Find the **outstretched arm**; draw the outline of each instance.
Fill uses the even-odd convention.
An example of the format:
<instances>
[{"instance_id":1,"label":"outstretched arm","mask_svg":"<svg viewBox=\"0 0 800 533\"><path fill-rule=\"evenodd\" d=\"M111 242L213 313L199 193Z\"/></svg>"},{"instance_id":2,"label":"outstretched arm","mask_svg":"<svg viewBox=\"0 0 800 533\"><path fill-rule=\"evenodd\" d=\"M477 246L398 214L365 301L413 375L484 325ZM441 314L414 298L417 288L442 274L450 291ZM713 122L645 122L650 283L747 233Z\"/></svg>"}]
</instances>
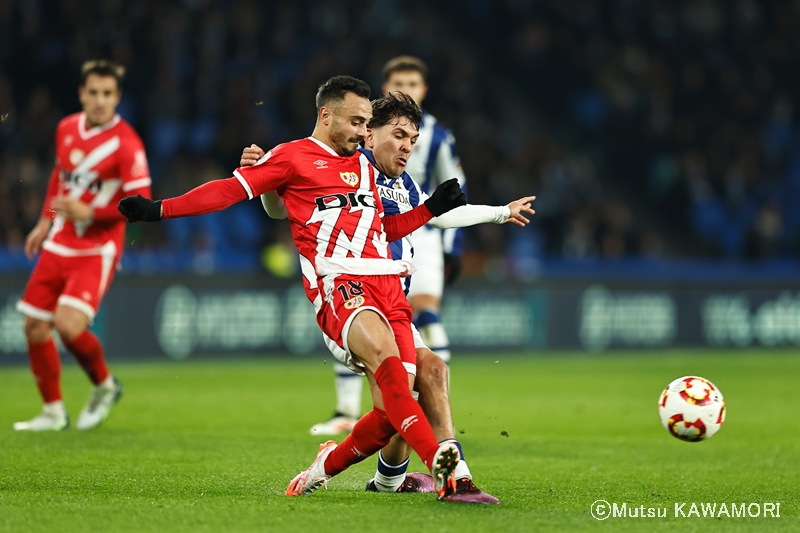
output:
<instances>
[{"instance_id":1,"label":"outstretched arm","mask_svg":"<svg viewBox=\"0 0 800 533\"><path fill-rule=\"evenodd\" d=\"M282 149L284 145L279 145L269 152L253 165L247 168L240 168L234 171L234 177L208 182L178 197L156 202L151 202L139 196L123 198L119 204L119 209L127 218L129 222L144 221L156 221L164 219L199 215L222 210L240 201L252 198L265 192L274 190L284 184L289 178L293 170L292 153Z\"/></svg>"},{"instance_id":2,"label":"outstretched arm","mask_svg":"<svg viewBox=\"0 0 800 533\"><path fill-rule=\"evenodd\" d=\"M529 196L510 203L506 206L466 205L454 209L440 216L434 218L427 224L441 229L465 227L485 223L501 224L509 222L524 228L530 221L522 213L533 215L535 211L531 208L531 202L537 197Z\"/></svg>"},{"instance_id":3,"label":"outstretched arm","mask_svg":"<svg viewBox=\"0 0 800 533\"><path fill-rule=\"evenodd\" d=\"M408 235L428 222L435 216L439 216L453 209L466 204L466 198L455 177L439 185L428 199L422 204L408 212L383 218L383 223L388 243L392 242Z\"/></svg>"},{"instance_id":4,"label":"outstretched arm","mask_svg":"<svg viewBox=\"0 0 800 533\"><path fill-rule=\"evenodd\" d=\"M162 200L162 219L201 215L222 210L236 203L248 199L248 195L237 177L232 177L225 179L212 181L199 186L178 197Z\"/></svg>"},{"instance_id":5,"label":"outstretched arm","mask_svg":"<svg viewBox=\"0 0 800 533\"><path fill-rule=\"evenodd\" d=\"M212 181L199 186L180 196L160 201L152 201L139 195L124 198L119 202L118 209L131 223L141 221L150 222L173 218L200 215L222 210L240 201L248 199L248 195L237 178L233 177L226 179Z\"/></svg>"}]
</instances>

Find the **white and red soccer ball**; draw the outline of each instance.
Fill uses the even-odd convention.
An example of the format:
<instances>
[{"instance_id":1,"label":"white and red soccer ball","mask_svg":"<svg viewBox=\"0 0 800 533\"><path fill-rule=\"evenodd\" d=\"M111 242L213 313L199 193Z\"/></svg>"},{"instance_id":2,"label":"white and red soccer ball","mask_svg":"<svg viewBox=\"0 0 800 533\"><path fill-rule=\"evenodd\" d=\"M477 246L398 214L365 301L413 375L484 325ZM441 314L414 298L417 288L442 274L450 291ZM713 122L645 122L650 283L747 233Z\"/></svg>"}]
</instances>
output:
<instances>
[{"instance_id":1,"label":"white and red soccer ball","mask_svg":"<svg viewBox=\"0 0 800 533\"><path fill-rule=\"evenodd\" d=\"M691 442L697 442L708 439L716 433L722 425L725 419L725 401L719 389L711 382L701 377L695 376L685 376L672 381L661 394L658 405L659 414L662 424L669 433L679 439Z\"/></svg>"}]
</instances>

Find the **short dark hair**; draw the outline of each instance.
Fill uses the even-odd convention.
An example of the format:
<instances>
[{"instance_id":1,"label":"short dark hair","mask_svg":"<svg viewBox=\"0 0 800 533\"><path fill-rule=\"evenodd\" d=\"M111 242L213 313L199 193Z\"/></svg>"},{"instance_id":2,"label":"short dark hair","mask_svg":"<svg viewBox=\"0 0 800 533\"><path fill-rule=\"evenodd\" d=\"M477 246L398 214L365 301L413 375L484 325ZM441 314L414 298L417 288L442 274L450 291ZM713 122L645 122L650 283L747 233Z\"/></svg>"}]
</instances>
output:
<instances>
[{"instance_id":1,"label":"short dark hair","mask_svg":"<svg viewBox=\"0 0 800 533\"><path fill-rule=\"evenodd\" d=\"M108 60L91 60L83 63L81 70L81 86L84 86L89 75L93 74L101 76L110 76L116 79L118 89L121 90L121 85L125 75L125 68L121 65L115 62Z\"/></svg>"},{"instance_id":2,"label":"short dark hair","mask_svg":"<svg viewBox=\"0 0 800 533\"><path fill-rule=\"evenodd\" d=\"M424 81L427 83L428 73L428 67L422 60L416 57L408 55L401 55L390 60L383 66L382 73L385 83L394 72L414 71L419 72L422 76Z\"/></svg>"},{"instance_id":3,"label":"short dark hair","mask_svg":"<svg viewBox=\"0 0 800 533\"><path fill-rule=\"evenodd\" d=\"M362 98L369 98L371 94L371 90L368 84L362 80L348 76L340 75L331 78L319 86L316 96L316 107L318 111L329 102L344 100L346 93L351 92Z\"/></svg>"},{"instance_id":4,"label":"short dark hair","mask_svg":"<svg viewBox=\"0 0 800 533\"><path fill-rule=\"evenodd\" d=\"M396 119L404 118L408 118L418 131L423 117L422 111L413 99L410 96L398 91L388 93L388 94L382 97L372 101L372 107L373 115L367 126L373 129L381 127Z\"/></svg>"}]
</instances>

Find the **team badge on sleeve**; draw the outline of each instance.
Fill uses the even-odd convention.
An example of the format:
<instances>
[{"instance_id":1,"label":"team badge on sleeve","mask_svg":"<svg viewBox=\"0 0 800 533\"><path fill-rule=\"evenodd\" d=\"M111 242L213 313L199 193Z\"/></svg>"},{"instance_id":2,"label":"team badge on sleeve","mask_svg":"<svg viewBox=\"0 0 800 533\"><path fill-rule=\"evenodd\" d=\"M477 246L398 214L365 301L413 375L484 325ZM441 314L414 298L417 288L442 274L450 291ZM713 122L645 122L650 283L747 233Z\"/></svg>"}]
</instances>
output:
<instances>
[{"instance_id":1,"label":"team badge on sleeve","mask_svg":"<svg viewBox=\"0 0 800 533\"><path fill-rule=\"evenodd\" d=\"M340 176L343 181L347 184L354 187L358 184L359 180L358 174L354 172L340 172Z\"/></svg>"}]
</instances>

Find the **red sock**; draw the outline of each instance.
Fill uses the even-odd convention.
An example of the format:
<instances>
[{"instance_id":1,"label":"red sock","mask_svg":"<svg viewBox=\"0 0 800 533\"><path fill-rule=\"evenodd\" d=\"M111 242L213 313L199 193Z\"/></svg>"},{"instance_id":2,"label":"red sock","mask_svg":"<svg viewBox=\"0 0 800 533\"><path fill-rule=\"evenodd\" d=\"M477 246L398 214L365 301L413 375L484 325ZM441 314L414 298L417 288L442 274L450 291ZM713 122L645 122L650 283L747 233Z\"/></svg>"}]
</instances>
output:
<instances>
[{"instance_id":1,"label":"red sock","mask_svg":"<svg viewBox=\"0 0 800 533\"><path fill-rule=\"evenodd\" d=\"M106 379L109 374L104 358L102 346L96 336L87 329L70 342L64 341L64 345L69 349L89 377L93 384L97 385Z\"/></svg>"},{"instance_id":2,"label":"red sock","mask_svg":"<svg viewBox=\"0 0 800 533\"><path fill-rule=\"evenodd\" d=\"M33 374L37 385L44 402L48 403L61 400L62 398L60 383L61 366L57 347L52 336L47 340L40 343L28 341L28 349L30 365Z\"/></svg>"},{"instance_id":3,"label":"red sock","mask_svg":"<svg viewBox=\"0 0 800 533\"><path fill-rule=\"evenodd\" d=\"M387 416L394 427L430 469L435 454L439 446L435 438L433 431L420 406L413 398L409 389L407 373L399 357L388 357L375 372L375 379L381 391Z\"/></svg>"},{"instance_id":4,"label":"red sock","mask_svg":"<svg viewBox=\"0 0 800 533\"><path fill-rule=\"evenodd\" d=\"M375 408L370 412L364 415L357 423L352 431L338 447L327 456L325 463L325 471L327 475L333 476L343 471L352 465L362 461L377 452L389 443L390 439L396 432L387 417L385 411Z\"/></svg>"}]
</instances>

